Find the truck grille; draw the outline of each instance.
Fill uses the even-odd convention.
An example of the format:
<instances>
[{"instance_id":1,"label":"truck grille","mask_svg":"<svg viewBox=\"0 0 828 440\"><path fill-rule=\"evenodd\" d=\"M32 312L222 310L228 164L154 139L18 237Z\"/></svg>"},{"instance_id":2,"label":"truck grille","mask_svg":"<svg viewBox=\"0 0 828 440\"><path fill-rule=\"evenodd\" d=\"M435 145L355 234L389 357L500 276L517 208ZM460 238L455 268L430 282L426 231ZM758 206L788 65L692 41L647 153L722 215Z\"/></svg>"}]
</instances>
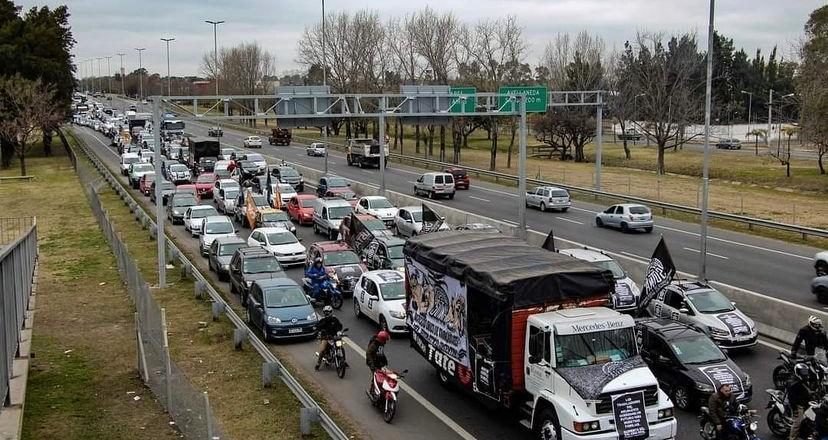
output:
<instances>
[{"instance_id":1,"label":"truck grille","mask_svg":"<svg viewBox=\"0 0 828 440\"><path fill-rule=\"evenodd\" d=\"M638 388L615 393L616 394L623 394L640 391L644 391L645 402L645 406L650 406L658 403L658 390L657 386L650 386L648 387ZM610 413L612 410L612 394L608 393L602 393L598 399L599 401L596 406L596 410L597 414L601 414Z\"/></svg>"}]
</instances>

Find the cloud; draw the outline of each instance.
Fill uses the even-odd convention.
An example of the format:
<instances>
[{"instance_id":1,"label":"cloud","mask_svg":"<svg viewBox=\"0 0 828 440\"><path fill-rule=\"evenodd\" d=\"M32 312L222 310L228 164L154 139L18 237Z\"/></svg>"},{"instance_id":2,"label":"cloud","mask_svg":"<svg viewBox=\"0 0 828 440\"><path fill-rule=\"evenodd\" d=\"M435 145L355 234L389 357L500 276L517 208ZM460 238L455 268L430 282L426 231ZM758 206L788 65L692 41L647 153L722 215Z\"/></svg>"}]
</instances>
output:
<instances>
[{"instance_id":1,"label":"cloud","mask_svg":"<svg viewBox=\"0 0 828 440\"><path fill-rule=\"evenodd\" d=\"M276 55L278 71L300 68L296 61L296 43L306 26L320 20L320 0L144 0L140 2L119 0L72 0L69 5L73 30L77 43L75 52L77 61L124 52L124 67L129 71L138 67L137 47L145 47L142 57L142 65L152 72L166 73L165 45L159 38L176 37L170 46L171 70L173 75L197 75L202 55L213 51L213 27L203 20L226 20L218 29L219 46L229 46L245 41L256 41ZM686 0L487 0L442 0L438 3L406 0L326 0L327 11L353 11L364 8L376 10L384 19L411 13L428 5L439 11L450 11L467 23L514 14L523 26L530 51L527 61L534 65L547 42L557 33L574 33L585 29L604 38L610 47L620 47L642 30L670 33L692 31L700 33L700 43L704 46L708 15L707 2ZM776 0L726 1L717 2L716 29L752 55L758 47L766 53L776 44L785 56L801 35L803 26L810 12L821 5L817 0L780 1ZM26 0L20 3L25 9L45 3ZM112 73L117 71L119 61L117 56L111 60ZM46 1L50 7L66 2ZM106 74L105 59L101 67ZM92 66L97 75L96 61Z\"/></svg>"}]
</instances>

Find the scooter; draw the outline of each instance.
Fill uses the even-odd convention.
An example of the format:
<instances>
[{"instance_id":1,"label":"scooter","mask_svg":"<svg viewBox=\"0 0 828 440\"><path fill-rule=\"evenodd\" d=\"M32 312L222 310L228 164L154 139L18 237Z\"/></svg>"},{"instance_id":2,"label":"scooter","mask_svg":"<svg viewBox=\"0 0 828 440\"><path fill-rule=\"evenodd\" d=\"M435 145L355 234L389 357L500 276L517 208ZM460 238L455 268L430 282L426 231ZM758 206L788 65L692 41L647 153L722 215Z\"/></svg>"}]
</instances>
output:
<instances>
[{"instance_id":1,"label":"scooter","mask_svg":"<svg viewBox=\"0 0 828 440\"><path fill-rule=\"evenodd\" d=\"M338 378L344 378L346 370L349 366L346 361L343 338L348 329L346 328L336 333L333 338L329 339L329 346L322 358L322 364L330 366L334 366L337 372Z\"/></svg>"},{"instance_id":2,"label":"scooter","mask_svg":"<svg viewBox=\"0 0 828 440\"><path fill-rule=\"evenodd\" d=\"M330 278L326 279L320 284L315 286L309 278L303 278L303 287L306 295L311 298L312 304L316 307L330 305L335 309L340 310L343 304L343 298L342 294L333 282L331 282ZM313 294L316 289L316 295Z\"/></svg>"},{"instance_id":3,"label":"scooter","mask_svg":"<svg viewBox=\"0 0 828 440\"><path fill-rule=\"evenodd\" d=\"M375 407L380 407L383 411L383 417L385 422L390 424L396 413L398 404L399 382L409 370L405 369L401 374L387 368L376 369L373 375L373 379L371 389L367 394L369 399Z\"/></svg>"},{"instance_id":4,"label":"scooter","mask_svg":"<svg viewBox=\"0 0 828 440\"><path fill-rule=\"evenodd\" d=\"M741 404L737 407L735 414L730 414L726 416L721 437L730 440L761 440L756 434L758 427L757 421L753 420L757 411L748 409L747 405ZM698 417L700 424L700 436L705 440L714 440L718 439L716 427L710 415L708 407L701 407L701 413Z\"/></svg>"}]
</instances>

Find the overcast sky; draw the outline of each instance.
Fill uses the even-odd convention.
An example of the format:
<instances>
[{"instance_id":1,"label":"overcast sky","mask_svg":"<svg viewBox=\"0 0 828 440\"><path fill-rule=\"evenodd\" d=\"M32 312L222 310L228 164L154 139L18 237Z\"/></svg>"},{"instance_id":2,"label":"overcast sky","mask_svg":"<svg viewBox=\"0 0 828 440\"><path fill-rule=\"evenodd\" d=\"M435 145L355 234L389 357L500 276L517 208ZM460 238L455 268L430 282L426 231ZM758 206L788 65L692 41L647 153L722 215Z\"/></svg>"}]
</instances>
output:
<instances>
[{"instance_id":1,"label":"overcast sky","mask_svg":"<svg viewBox=\"0 0 828 440\"><path fill-rule=\"evenodd\" d=\"M138 67L137 47L146 48L142 56L143 66L151 72L166 73L165 44L159 38L174 37L171 47L171 70L173 75L198 75L201 56L213 48L213 28L203 20L225 20L218 32L219 46L230 46L243 41L256 41L276 55L278 73L301 67L296 62L296 43L305 26L319 20L321 1L311 0L73 0L69 4L72 28L77 42L75 50L76 61L124 53L124 65L128 72ZM637 30L680 32L693 30L706 35L708 7L707 0L443 0L436 2L417 0L326 0L327 11L353 10L368 8L378 11L382 17L401 16L428 5L440 11L450 11L467 22L513 14L519 18L530 50L527 60L534 66L545 44L558 32L573 33L586 29L603 37L610 47L621 47L625 41L634 37ZM716 29L734 40L736 47L744 47L750 55L759 47L766 53L777 44L783 55L790 55L792 45L800 38L805 21L812 10L825 4L827 0L718 0L716 15ZM15 1L26 9L36 5L61 5L67 1ZM119 58L115 55L111 60L112 73L117 71ZM702 35L699 43L706 45L706 37ZM106 74L106 59L101 63Z\"/></svg>"}]
</instances>

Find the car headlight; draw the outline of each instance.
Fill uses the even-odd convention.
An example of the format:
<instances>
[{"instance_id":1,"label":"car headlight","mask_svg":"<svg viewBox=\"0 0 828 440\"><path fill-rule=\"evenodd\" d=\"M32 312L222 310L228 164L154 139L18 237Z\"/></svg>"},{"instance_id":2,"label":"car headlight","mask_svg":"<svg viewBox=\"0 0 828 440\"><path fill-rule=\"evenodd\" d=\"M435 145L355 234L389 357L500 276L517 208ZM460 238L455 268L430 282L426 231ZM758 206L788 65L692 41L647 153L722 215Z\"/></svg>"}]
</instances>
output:
<instances>
[{"instance_id":1,"label":"car headlight","mask_svg":"<svg viewBox=\"0 0 828 440\"><path fill-rule=\"evenodd\" d=\"M314 321L318 320L318 315L314 312L311 313L311 314L307 316L307 320L310 321Z\"/></svg>"},{"instance_id":2,"label":"car headlight","mask_svg":"<svg viewBox=\"0 0 828 440\"><path fill-rule=\"evenodd\" d=\"M713 386L707 383L700 382L696 382L695 384L695 388L699 391L706 393L710 393L714 392L714 390Z\"/></svg>"},{"instance_id":3,"label":"car headlight","mask_svg":"<svg viewBox=\"0 0 828 440\"><path fill-rule=\"evenodd\" d=\"M177 210L173 210L173 215L181 215L181 212Z\"/></svg>"},{"instance_id":4,"label":"car headlight","mask_svg":"<svg viewBox=\"0 0 828 440\"><path fill-rule=\"evenodd\" d=\"M267 323L270 324L278 324L282 322L280 318L273 316L267 316Z\"/></svg>"},{"instance_id":5,"label":"car headlight","mask_svg":"<svg viewBox=\"0 0 828 440\"><path fill-rule=\"evenodd\" d=\"M405 317L406 315L404 310L399 311L393 310L392 310L388 312L393 318L400 319L405 319Z\"/></svg>"},{"instance_id":6,"label":"car headlight","mask_svg":"<svg viewBox=\"0 0 828 440\"><path fill-rule=\"evenodd\" d=\"M712 337L714 337L725 338L729 336L729 332L725 330L724 330L714 327L710 326L712 327L709 327L709 331Z\"/></svg>"},{"instance_id":7,"label":"car headlight","mask_svg":"<svg viewBox=\"0 0 828 440\"><path fill-rule=\"evenodd\" d=\"M755 432L758 428L758 422L756 421L752 421L749 426L751 431Z\"/></svg>"},{"instance_id":8,"label":"car headlight","mask_svg":"<svg viewBox=\"0 0 828 440\"><path fill-rule=\"evenodd\" d=\"M670 408L666 408L658 411L658 418L661 419L669 418L673 417L673 409L671 406Z\"/></svg>"},{"instance_id":9,"label":"car headlight","mask_svg":"<svg viewBox=\"0 0 828 440\"><path fill-rule=\"evenodd\" d=\"M252 281L245 281L246 288L247 286L248 288L252 286Z\"/></svg>"}]
</instances>

